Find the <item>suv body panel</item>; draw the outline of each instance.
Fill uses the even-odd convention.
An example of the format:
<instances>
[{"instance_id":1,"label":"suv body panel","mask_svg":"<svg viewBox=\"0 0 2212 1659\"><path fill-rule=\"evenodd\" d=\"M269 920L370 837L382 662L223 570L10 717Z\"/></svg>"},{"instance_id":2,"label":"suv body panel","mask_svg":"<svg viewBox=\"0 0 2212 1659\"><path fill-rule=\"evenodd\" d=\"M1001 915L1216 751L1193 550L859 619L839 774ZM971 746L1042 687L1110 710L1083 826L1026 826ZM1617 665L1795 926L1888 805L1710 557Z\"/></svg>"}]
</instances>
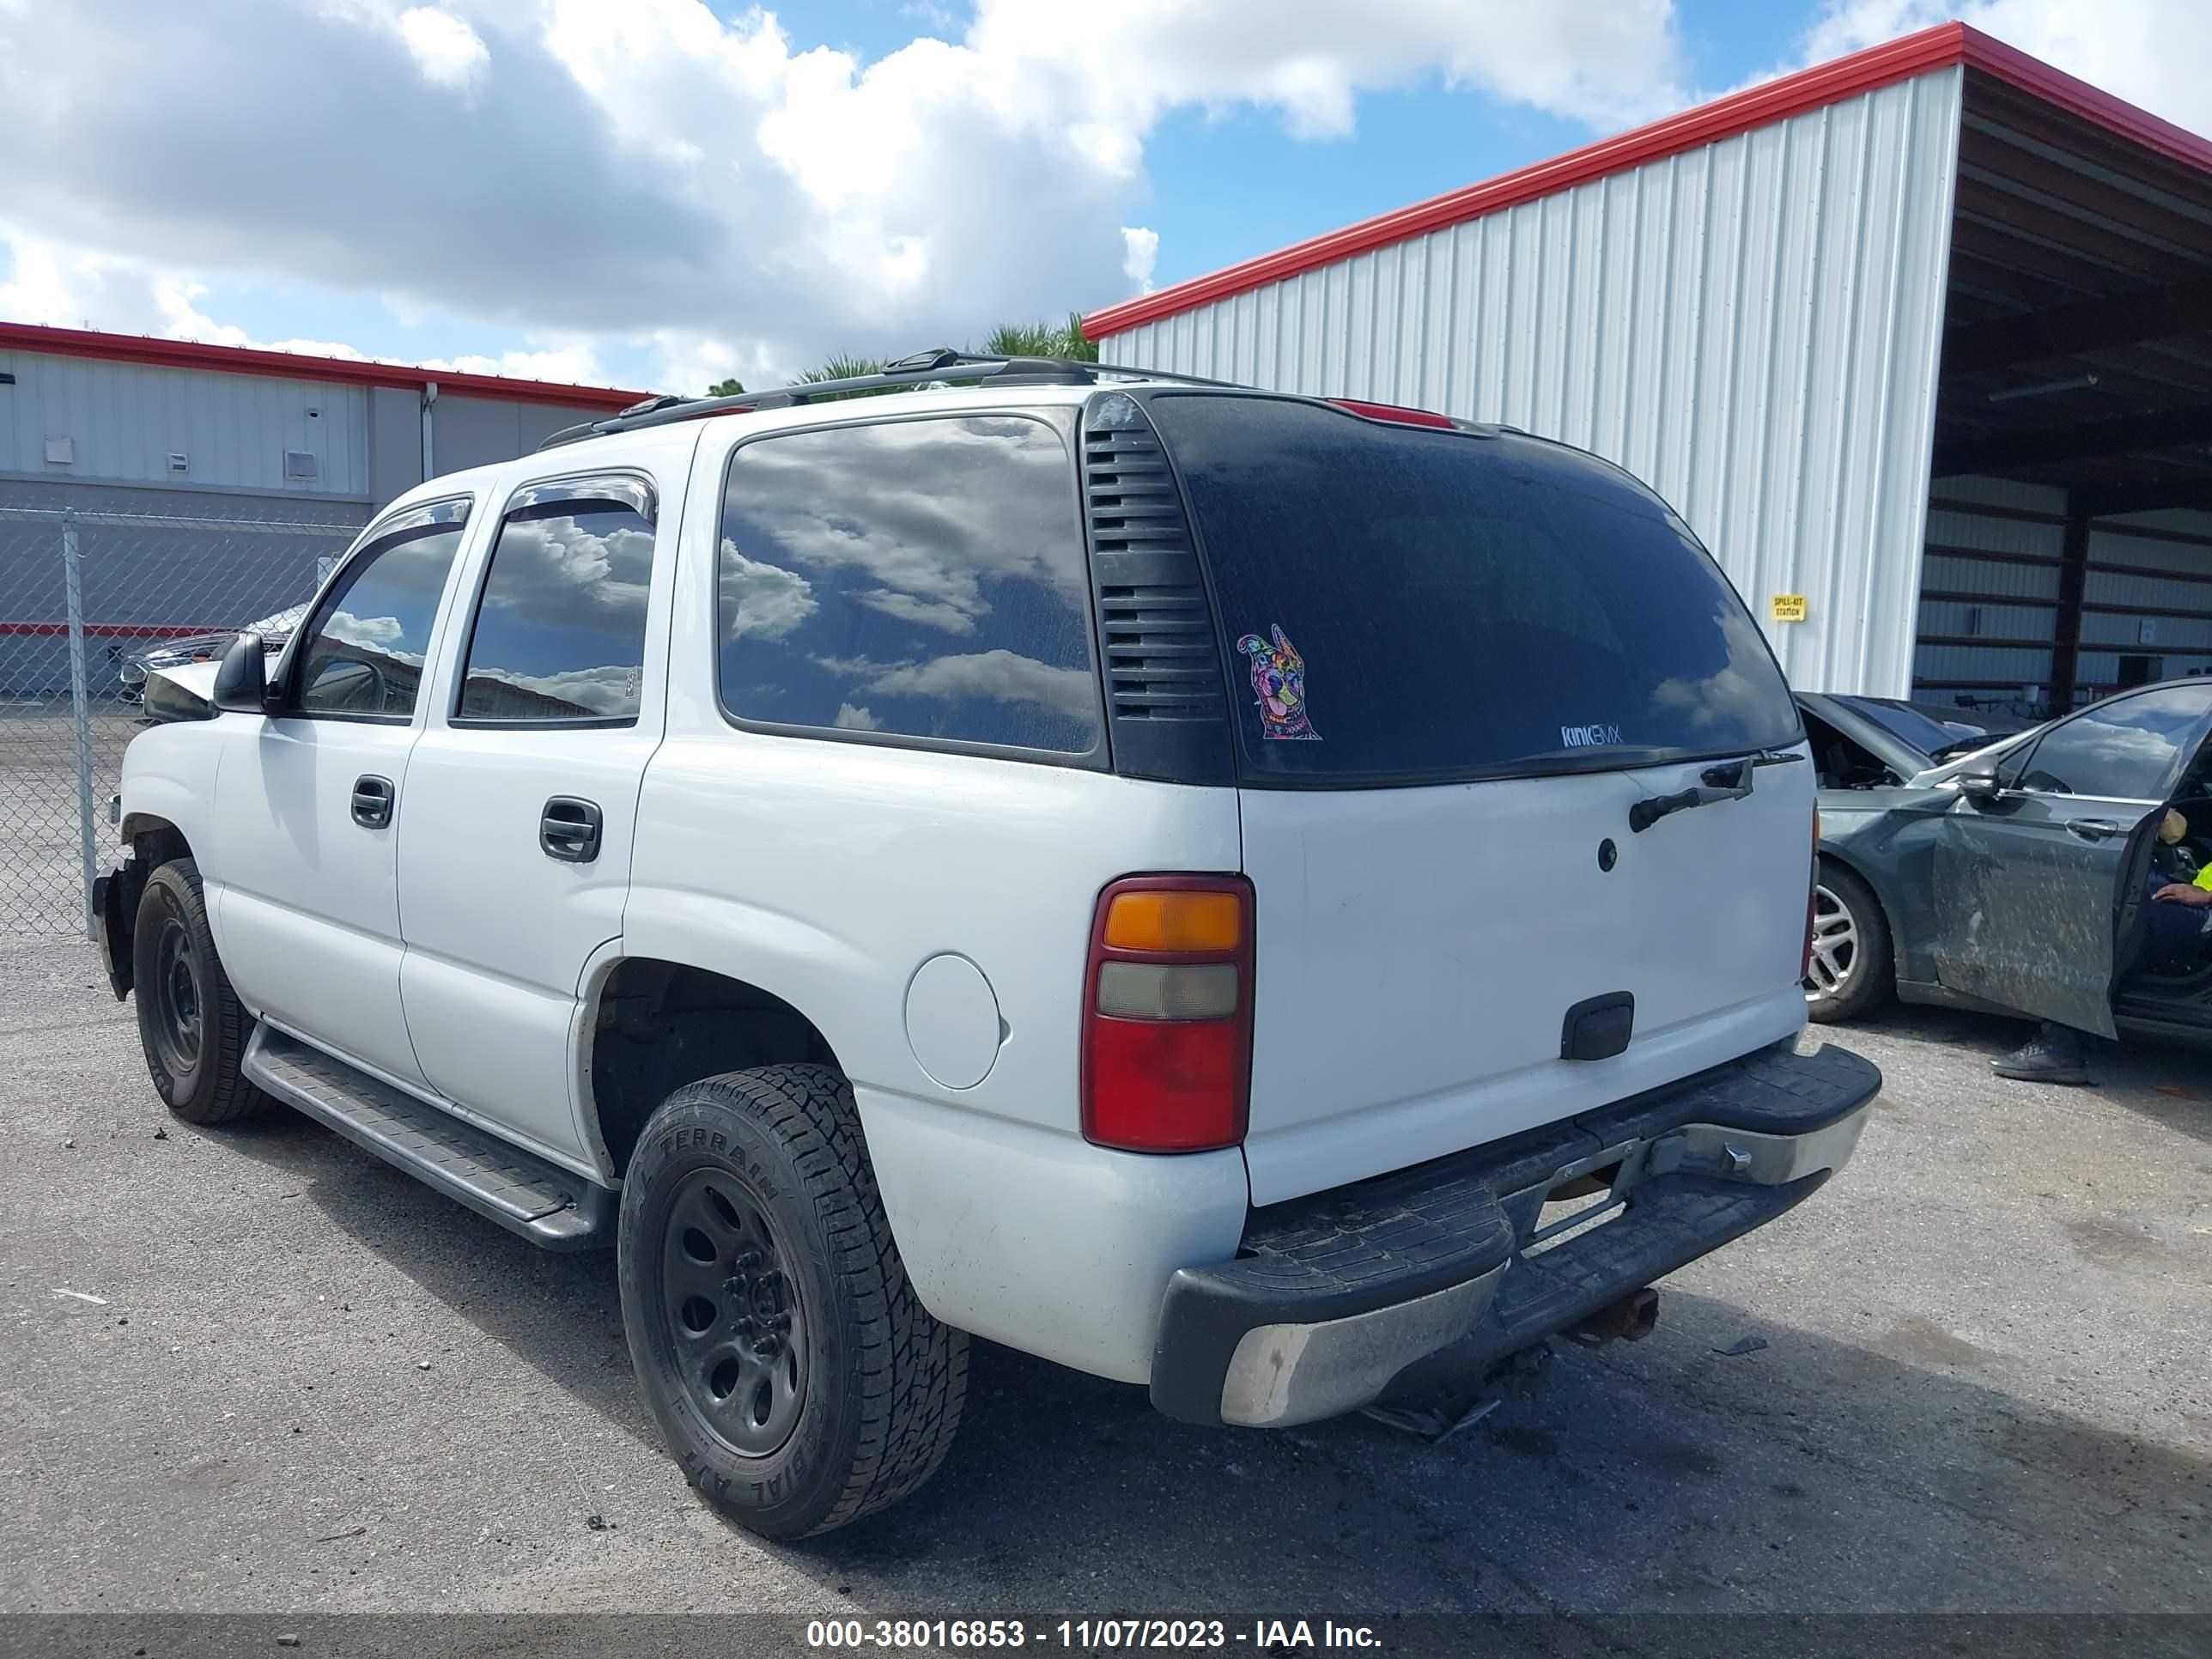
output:
<instances>
[{"instance_id":1,"label":"suv body panel","mask_svg":"<svg viewBox=\"0 0 2212 1659\"><path fill-rule=\"evenodd\" d=\"M1696 786L1701 763L1393 791L1243 791L1244 868L1255 886L1261 945L1248 1157L1255 1205L1270 1204L1486 1142L1673 1081L1791 1035L1804 1024L1798 927L1811 848L1812 767L1802 762L1755 768L1750 796L1669 816L1638 835L1626 827L1633 802ZM1593 1061L1562 1058L1564 1017L1583 1000L1619 992L1634 997L1632 1038L1625 1052Z\"/></svg>"},{"instance_id":2,"label":"suv body panel","mask_svg":"<svg viewBox=\"0 0 2212 1659\"><path fill-rule=\"evenodd\" d=\"M219 949L246 963L240 997L276 1025L611 1188L618 1182L589 1097L594 998L621 960L648 957L723 975L774 993L816 1025L847 1073L900 1256L926 1307L947 1323L1096 1374L1135 1382L1153 1377L1170 1280L1237 1262L1253 1207L1480 1146L1763 1050L1778 1078L1795 1062L1770 1046L1803 1022L1796 954L1809 849L1810 765L1760 768L1752 796L1677 814L1633 836L1623 823L1630 802L1695 782L1700 763L1421 787L1273 789L1139 779L1103 767L742 728L717 696L717 563L726 466L738 443L787 429L951 413L1048 413L1064 430L1096 389L1028 386L780 410L606 436L420 487L391 509L467 492L477 502L441 607L422 695L408 725L379 728L398 750L393 939L374 939L310 884L283 920L251 867L264 841L355 836L342 802L246 800L231 769L276 722L242 714L142 734L125 763L124 813L176 822L200 857ZM558 903L544 879L505 896L495 861L435 868L438 845L476 832L513 840L504 806L471 823L458 793L433 833L410 845L404 762L434 727L456 783L483 758L506 806L556 792L575 745L611 733L538 731L497 758L474 754L493 737L446 724L471 612L508 491L526 479L647 465L662 490L641 714L605 789L635 775L627 879L586 881L556 927L531 918L505 945L544 955L538 964L469 954L466 932L505 927L512 905ZM1109 1151L1081 1139L1079 1100L1085 957L1098 891L1118 877L1153 872L1248 873L1259 893L1252 1134L1243 1147L1168 1157ZM327 970L351 959L419 1014L441 1054L480 1053L410 1077L375 1066L359 1011ZM1557 1058L1565 1006L1613 989L1638 994L1634 1040L1626 1053L1592 1062ZM915 1018L959 1024L949 1068L936 1030L915 1031ZM951 961L960 990L944 1001L924 969ZM484 1081L504 1065L530 1081L501 1099ZM535 844L499 853L545 878ZM1619 869L1600 872L1599 838L1617 842Z\"/></svg>"}]
</instances>

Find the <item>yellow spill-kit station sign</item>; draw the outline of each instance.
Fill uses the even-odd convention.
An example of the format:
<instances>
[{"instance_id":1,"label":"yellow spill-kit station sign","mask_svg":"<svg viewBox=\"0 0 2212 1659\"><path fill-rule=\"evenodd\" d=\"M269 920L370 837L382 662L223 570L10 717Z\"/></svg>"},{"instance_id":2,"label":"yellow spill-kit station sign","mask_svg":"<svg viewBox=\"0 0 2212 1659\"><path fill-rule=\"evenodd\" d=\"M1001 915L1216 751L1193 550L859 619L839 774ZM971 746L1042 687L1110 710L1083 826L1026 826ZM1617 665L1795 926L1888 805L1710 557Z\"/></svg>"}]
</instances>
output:
<instances>
[{"instance_id":1,"label":"yellow spill-kit station sign","mask_svg":"<svg viewBox=\"0 0 2212 1659\"><path fill-rule=\"evenodd\" d=\"M1808 611L1807 598L1802 594L1775 594L1771 597L1771 618L1777 623L1794 623L1806 620Z\"/></svg>"}]
</instances>

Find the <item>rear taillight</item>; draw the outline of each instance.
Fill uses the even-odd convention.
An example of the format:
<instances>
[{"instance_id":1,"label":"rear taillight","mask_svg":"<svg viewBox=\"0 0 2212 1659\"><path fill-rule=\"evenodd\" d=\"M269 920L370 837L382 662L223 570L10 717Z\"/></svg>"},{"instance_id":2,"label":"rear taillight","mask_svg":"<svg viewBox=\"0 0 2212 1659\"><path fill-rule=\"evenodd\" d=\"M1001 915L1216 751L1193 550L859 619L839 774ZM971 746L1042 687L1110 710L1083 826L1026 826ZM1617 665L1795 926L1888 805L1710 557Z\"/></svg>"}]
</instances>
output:
<instances>
[{"instance_id":1,"label":"rear taillight","mask_svg":"<svg viewBox=\"0 0 2212 1659\"><path fill-rule=\"evenodd\" d=\"M1085 1139L1097 1145L1138 1152L1176 1152L1224 1148L1242 1142L1247 1126L1252 1023L1254 916L1253 888L1242 876L1176 875L1130 877L1109 884L1097 902L1085 985L1080 1116Z\"/></svg>"},{"instance_id":2,"label":"rear taillight","mask_svg":"<svg viewBox=\"0 0 2212 1659\"><path fill-rule=\"evenodd\" d=\"M1801 962L1801 981L1809 975L1814 951L1818 885L1818 852L1820 832L1820 815L1816 805L1813 816L1813 850L1808 870L1808 884L1804 933Z\"/></svg>"}]
</instances>

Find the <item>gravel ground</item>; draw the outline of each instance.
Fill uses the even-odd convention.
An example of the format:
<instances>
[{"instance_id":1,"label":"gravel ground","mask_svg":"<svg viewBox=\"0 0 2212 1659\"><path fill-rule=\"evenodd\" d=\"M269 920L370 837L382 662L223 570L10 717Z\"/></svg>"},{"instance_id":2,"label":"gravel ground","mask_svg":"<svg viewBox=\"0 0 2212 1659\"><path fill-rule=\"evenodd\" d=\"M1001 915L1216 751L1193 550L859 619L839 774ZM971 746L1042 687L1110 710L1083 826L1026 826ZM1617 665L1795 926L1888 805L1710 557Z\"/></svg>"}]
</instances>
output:
<instances>
[{"instance_id":1,"label":"gravel ground","mask_svg":"<svg viewBox=\"0 0 2212 1659\"><path fill-rule=\"evenodd\" d=\"M608 1258L544 1255L295 1115L205 1136L167 1119L145 1081L130 1010L109 999L85 945L0 943L0 1066L15 1082L0 1108L11 1155L1 1167L0 1612L712 1611L880 1616L1060 1613L1344 1616L1536 1613L1597 1620L1658 1612L2212 1612L2212 1084L2202 1055L2160 1048L2105 1057L2095 1091L2044 1091L1991 1079L1984 1064L2017 1028L1960 1015L1899 1012L1846 1039L1884 1066L1887 1087L1852 1166L1782 1222L1668 1279L1650 1340L1561 1354L1546 1386L1437 1448L1359 1419L1273 1435L1195 1431L1156 1417L1139 1392L979 1345L962 1440L936 1484L902 1509L805 1547L768 1546L719 1519L677 1477L634 1393Z\"/></svg>"}]
</instances>

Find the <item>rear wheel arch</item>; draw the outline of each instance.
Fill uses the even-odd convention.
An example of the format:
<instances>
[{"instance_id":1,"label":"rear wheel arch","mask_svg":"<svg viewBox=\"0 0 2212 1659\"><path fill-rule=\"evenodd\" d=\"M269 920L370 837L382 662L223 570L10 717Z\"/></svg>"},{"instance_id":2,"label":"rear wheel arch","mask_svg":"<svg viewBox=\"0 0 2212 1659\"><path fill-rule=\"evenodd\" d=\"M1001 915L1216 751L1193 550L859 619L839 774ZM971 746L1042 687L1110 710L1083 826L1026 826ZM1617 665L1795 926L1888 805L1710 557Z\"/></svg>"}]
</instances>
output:
<instances>
[{"instance_id":1,"label":"rear wheel arch","mask_svg":"<svg viewBox=\"0 0 2212 1659\"><path fill-rule=\"evenodd\" d=\"M688 963L653 957L619 957L595 966L581 1001L579 1065L585 1130L612 1176L623 1176L647 1120L677 1089L726 1073L776 1065L822 1065L843 1073L842 1062L820 1026L796 1006L763 986Z\"/></svg>"}]
</instances>

